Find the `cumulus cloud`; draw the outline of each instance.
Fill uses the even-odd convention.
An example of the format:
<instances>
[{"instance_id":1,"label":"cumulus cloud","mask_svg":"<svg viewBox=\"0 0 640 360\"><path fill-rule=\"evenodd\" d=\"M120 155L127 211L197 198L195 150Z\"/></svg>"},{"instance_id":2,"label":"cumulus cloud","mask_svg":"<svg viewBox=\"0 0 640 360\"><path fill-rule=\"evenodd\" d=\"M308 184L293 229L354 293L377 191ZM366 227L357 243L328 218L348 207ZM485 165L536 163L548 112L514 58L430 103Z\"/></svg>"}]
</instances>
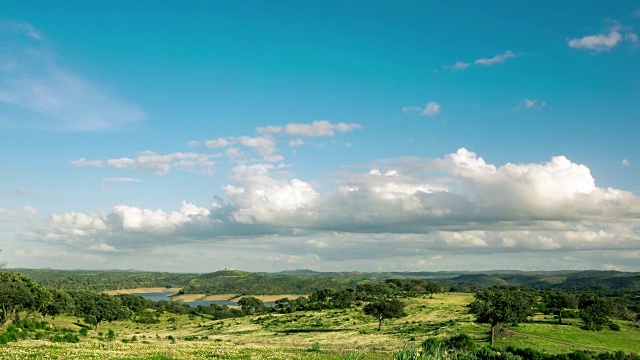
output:
<instances>
[{"instance_id":1,"label":"cumulus cloud","mask_svg":"<svg viewBox=\"0 0 640 360\"><path fill-rule=\"evenodd\" d=\"M164 155L148 150L140 153L138 157L134 158L120 158L107 160L107 165L114 168L123 169L129 168L143 171L158 175L169 173L172 169L176 169L211 174L215 167L215 163L212 159L220 155L212 154L185 152L177 152Z\"/></svg>"},{"instance_id":2,"label":"cumulus cloud","mask_svg":"<svg viewBox=\"0 0 640 360\"><path fill-rule=\"evenodd\" d=\"M69 163L70 165L80 167L92 167L99 168L103 167L103 162L100 160L88 160L84 158L79 158L81 159L70 161Z\"/></svg>"},{"instance_id":3,"label":"cumulus cloud","mask_svg":"<svg viewBox=\"0 0 640 360\"><path fill-rule=\"evenodd\" d=\"M610 19L605 19L606 26L606 30L601 33L582 37L578 37L568 40L568 46L572 48L592 51L597 52L607 51L611 50L624 41L634 44L639 40L637 34L631 31L632 27L625 26L617 21Z\"/></svg>"},{"instance_id":4,"label":"cumulus cloud","mask_svg":"<svg viewBox=\"0 0 640 360\"><path fill-rule=\"evenodd\" d=\"M278 153L278 145L281 138L289 139L289 146L299 146L305 144L303 137L332 137L341 132L347 132L362 128L362 125L355 123L333 123L327 120L319 120L308 123L291 123L280 126L272 125L256 128L257 136L251 136L247 135L239 136L220 137L215 139L206 140L205 145L209 148L220 148L234 146L243 146L249 148L256 154L260 156L261 160L269 162L276 162L284 160L284 157ZM236 148L227 152L233 159L237 160L245 156L245 153Z\"/></svg>"},{"instance_id":5,"label":"cumulus cloud","mask_svg":"<svg viewBox=\"0 0 640 360\"><path fill-rule=\"evenodd\" d=\"M275 256L313 257L317 263L397 258L431 262L452 261L447 257L519 252L580 252L596 250L640 251L640 198L632 193L617 189L598 187L588 167L560 155L539 163L493 165L470 150L462 148L453 153L434 159L408 157L382 160L345 169L334 177L334 187L298 178L269 163L237 165L233 170L232 182L223 187L226 200L218 199L212 206L204 207L185 202L179 210L169 211L147 209L121 204L103 213L65 213L53 215L46 227L32 233L31 239L108 251L108 246L120 252L138 248L152 248L159 243L168 246L195 242L199 244L226 241L225 249L234 248L240 252L257 246Z\"/></svg>"},{"instance_id":6,"label":"cumulus cloud","mask_svg":"<svg viewBox=\"0 0 640 360\"><path fill-rule=\"evenodd\" d=\"M111 94L74 71L63 67L58 64L51 45L46 43L41 33L30 23L0 22L1 35L9 37L13 39L0 49L0 60L4 64L0 69L0 101L28 111L29 116L22 119L5 119L3 123L14 126L21 126L25 124L42 128L73 131L97 131L108 130L124 124L143 120L144 112L136 106Z\"/></svg>"}]
</instances>

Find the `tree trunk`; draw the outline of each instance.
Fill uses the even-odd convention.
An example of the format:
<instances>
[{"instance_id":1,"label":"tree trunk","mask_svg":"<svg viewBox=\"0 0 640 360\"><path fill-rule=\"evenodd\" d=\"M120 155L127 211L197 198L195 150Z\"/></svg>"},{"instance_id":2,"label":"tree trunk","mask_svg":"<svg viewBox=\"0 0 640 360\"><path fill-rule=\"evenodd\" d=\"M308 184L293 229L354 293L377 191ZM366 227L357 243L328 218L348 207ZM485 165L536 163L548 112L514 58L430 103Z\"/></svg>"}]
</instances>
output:
<instances>
[{"instance_id":1,"label":"tree trunk","mask_svg":"<svg viewBox=\"0 0 640 360\"><path fill-rule=\"evenodd\" d=\"M490 347L493 348L495 336L495 328L497 324L496 325L492 324L491 326L490 341Z\"/></svg>"},{"instance_id":2,"label":"tree trunk","mask_svg":"<svg viewBox=\"0 0 640 360\"><path fill-rule=\"evenodd\" d=\"M563 309L560 309L559 314L559 323L562 323L562 313Z\"/></svg>"},{"instance_id":3,"label":"tree trunk","mask_svg":"<svg viewBox=\"0 0 640 360\"><path fill-rule=\"evenodd\" d=\"M378 331L382 330L381 329L382 319L383 321L382 317L380 318L379 319L379 324Z\"/></svg>"}]
</instances>

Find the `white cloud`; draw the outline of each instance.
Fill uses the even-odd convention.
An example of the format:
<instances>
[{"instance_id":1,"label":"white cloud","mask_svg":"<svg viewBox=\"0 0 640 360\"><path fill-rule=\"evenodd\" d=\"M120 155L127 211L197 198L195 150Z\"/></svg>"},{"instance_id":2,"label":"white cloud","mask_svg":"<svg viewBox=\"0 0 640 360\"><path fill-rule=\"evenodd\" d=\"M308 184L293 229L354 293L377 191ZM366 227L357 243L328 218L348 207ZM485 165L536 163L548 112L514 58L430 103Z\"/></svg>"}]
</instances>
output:
<instances>
[{"instance_id":1,"label":"white cloud","mask_svg":"<svg viewBox=\"0 0 640 360\"><path fill-rule=\"evenodd\" d=\"M514 111L529 110L540 110L546 107L547 105L545 101L537 99L532 99L526 98L519 102L519 103L514 109Z\"/></svg>"},{"instance_id":2,"label":"white cloud","mask_svg":"<svg viewBox=\"0 0 640 360\"><path fill-rule=\"evenodd\" d=\"M573 38L568 41L568 46L572 48L592 51L597 52L607 51L611 50L619 44L624 41L634 44L638 41L637 33L631 32L632 27L625 26L615 20L607 18L604 21L606 25L606 30L598 34L585 36L580 38Z\"/></svg>"},{"instance_id":3,"label":"white cloud","mask_svg":"<svg viewBox=\"0 0 640 360\"><path fill-rule=\"evenodd\" d=\"M460 71L464 70L468 68L472 65L479 66L490 66L505 63L508 59L520 56L509 50L501 54L497 54L490 58L479 58L471 63L460 61L455 62L453 65L444 65L443 68L453 71Z\"/></svg>"},{"instance_id":4,"label":"white cloud","mask_svg":"<svg viewBox=\"0 0 640 360\"><path fill-rule=\"evenodd\" d=\"M108 178L103 181L107 182L124 183L137 183L142 181L139 179L124 177L120 177L118 178Z\"/></svg>"},{"instance_id":5,"label":"white cloud","mask_svg":"<svg viewBox=\"0 0 640 360\"><path fill-rule=\"evenodd\" d=\"M449 69L453 71L459 71L467 69L471 64L464 62L458 61L453 64L454 65L446 66L444 67L447 69Z\"/></svg>"},{"instance_id":6,"label":"white cloud","mask_svg":"<svg viewBox=\"0 0 640 360\"><path fill-rule=\"evenodd\" d=\"M179 210L146 209L128 205L118 205L103 213L66 213L53 215L47 227L32 232L28 239L95 251L113 249L122 254L139 248L156 249L159 244L166 246L197 243L201 246L226 240L225 246L211 251L237 251L238 255L259 247L262 256L314 257L318 264L366 261L370 259L395 258L400 266L410 259L446 260L464 264L468 259L489 254L524 252L551 252L579 257L574 253L594 250L621 251L640 251L640 197L622 190L598 187L588 167L561 156L539 163L493 165L470 150L463 148L437 159L401 158L380 160L368 165L367 170L361 171L363 166L347 169L333 177L334 187L298 178L269 163L237 165L233 170L233 181L224 187L227 203L221 200L207 208L184 202Z\"/></svg>"},{"instance_id":7,"label":"white cloud","mask_svg":"<svg viewBox=\"0 0 640 360\"><path fill-rule=\"evenodd\" d=\"M629 167L631 165L629 160L627 159L622 159L621 164L622 166Z\"/></svg>"},{"instance_id":8,"label":"white cloud","mask_svg":"<svg viewBox=\"0 0 640 360\"><path fill-rule=\"evenodd\" d=\"M494 57L488 58L480 58L474 61L474 64L479 65L485 66L489 66L503 63L507 60L511 58L518 56L511 51L507 51L503 53L492 56Z\"/></svg>"},{"instance_id":9,"label":"white cloud","mask_svg":"<svg viewBox=\"0 0 640 360\"><path fill-rule=\"evenodd\" d=\"M423 111L422 110L422 115L428 116L430 117L438 115L440 113L441 109L440 105L438 103L431 101L433 102L428 102Z\"/></svg>"},{"instance_id":10,"label":"white cloud","mask_svg":"<svg viewBox=\"0 0 640 360\"><path fill-rule=\"evenodd\" d=\"M219 139L207 140L205 143L206 147L211 148L217 148L229 146L231 144L230 141L224 138L217 138Z\"/></svg>"},{"instance_id":11,"label":"white cloud","mask_svg":"<svg viewBox=\"0 0 640 360\"><path fill-rule=\"evenodd\" d=\"M264 134L281 134L289 136L304 136L311 137L328 136L330 137L335 136L335 132L346 132L362 128L362 125L354 123L345 123L343 122L334 124L326 120L320 120L318 121L314 121L310 124L302 123L290 123L283 126L270 126L263 128L257 128L258 132Z\"/></svg>"},{"instance_id":12,"label":"white cloud","mask_svg":"<svg viewBox=\"0 0 640 360\"><path fill-rule=\"evenodd\" d=\"M423 116L433 117L437 115L441 112L441 106L437 102L431 101L426 104L424 108L416 106L406 106L402 109L404 113L418 113Z\"/></svg>"},{"instance_id":13,"label":"white cloud","mask_svg":"<svg viewBox=\"0 0 640 360\"><path fill-rule=\"evenodd\" d=\"M294 137L294 139L289 139L289 146L298 146L304 144L302 137L333 137L338 132L347 132L362 128L362 125L355 123L333 123L327 120L318 120L311 123L291 123L280 126L272 125L256 128L257 136L251 136L247 135L239 136L220 137L215 139L206 140L205 145L209 148L219 148L239 145L246 147L251 148L255 154L259 155L261 161L276 162L284 160L284 157L278 153L278 145L282 137L289 138ZM241 150L237 148L233 150L227 150L226 155L236 160L247 160L246 155Z\"/></svg>"},{"instance_id":14,"label":"white cloud","mask_svg":"<svg viewBox=\"0 0 640 360\"><path fill-rule=\"evenodd\" d=\"M100 131L112 129L121 125L142 120L145 114L137 107L108 93L99 86L72 70L64 68L56 62L57 55L53 52L50 44L44 42L42 35L29 23L4 22L0 30L16 39L0 49L0 56L5 64L0 70L0 101L26 110L31 113L24 119L6 119L2 122L11 126L31 126L49 129L75 131ZM24 34L30 39L22 39ZM34 43L33 39L40 40Z\"/></svg>"},{"instance_id":15,"label":"white cloud","mask_svg":"<svg viewBox=\"0 0 640 360\"><path fill-rule=\"evenodd\" d=\"M165 174L174 169L204 173L208 174L212 173L215 167L215 163L212 159L220 155L188 152L177 152L164 155L148 150L140 153L138 157L134 158L120 158L107 160L107 165L119 169L131 168L159 175Z\"/></svg>"},{"instance_id":16,"label":"white cloud","mask_svg":"<svg viewBox=\"0 0 640 360\"><path fill-rule=\"evenodd\" d=\"M187 146L193 148L198 147L200 146L200 142L196 140L190 140L186 142L186 144Z\"/></svg>"},{"instance_id":17,"label":"white cloud","mask_svg":"<svg viewBox=\"0 0 640 360\"><path fill-rule=\"evenodd\" d=\"M72 161L69 162L70 165L80 167L92 167L99 168L103 167L103 162L100 160L87 160L84 158L80 158L80 159Z\"/></svg>"},{"instance_id":18,"label":"white cloud","mask_svg":"<svg viewBox=\"0 0 640 360\"><path fill-rule=\"evenodd\" d=\"M587 36L580 38L574 38L568 41L569 47L579 49L585 49L592 50L598 52L612 49L614 47L623 39L622 35L616 31L612 31L607 34L600 34Z\"/></svg>"}]
</instances>

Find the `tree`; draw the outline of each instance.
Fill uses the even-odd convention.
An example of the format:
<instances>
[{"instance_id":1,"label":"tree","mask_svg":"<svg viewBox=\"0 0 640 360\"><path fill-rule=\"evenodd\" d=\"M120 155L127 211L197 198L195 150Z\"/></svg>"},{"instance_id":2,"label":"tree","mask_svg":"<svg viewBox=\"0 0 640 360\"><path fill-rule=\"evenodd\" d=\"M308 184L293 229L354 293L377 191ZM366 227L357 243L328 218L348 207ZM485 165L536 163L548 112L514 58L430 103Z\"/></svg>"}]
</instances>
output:
<instances>
[{"instance_id":1,"label":"tree","mask_svg":"<svg viewBox=\"0 0 640 360\"><path fill-rule=\"evenodd\" d=\"M30 278L21 274L9 272L2 272L0 275L0 309L2 312L0 315L0 325L6 321L14 319L16 312L23 310L32 311L38 309L37 299L41 298L42 287Z\"/></svg>"},{"instance_id":2,"label":"tree","mask_svg":"<svg viewBox=\"0 0 640 360\"><path fill-rule=\"evenodd\" d=\"M249 315L252 315L260 312L266 309L266 308L263 302L257 298L248 296L249 297L242 297L238 303L240 305L243 312Z\"/></svg>"},{"instance_id":3,"label":"tree","mask_svg":"<svg viewBox=\"0 0 640 360\"><path fill-rule=\"evenodd\" d=\"M92 291L77 291L72 294L76 307L76 315L81 316L90 324L95 326L97 332L100 322L107 321L123 320L129 318L131 314L130 310L123 307L120 298L101 293L97 293Z\"/></svg>"},{"instance_id":4,"label":"tree","mask_svg":"<svg viewBox=\"0 0 640 360\"><path fill-rule=\"evenodd\" d=\"M576 308L578 304L577 298L573 295L562 291L557 291L550 294L547 303L547 307L553 309L559 318L559 323L562 323L562 313L564 309L571 308Z\"/></svg>"},{"instance_id":5,"label":"tree","mask_svg":"<svg viewBox=\"0 0 640 360\"><path fill-rule=\"evenodd\" d=\"M493 347L495 336L495 329L498 324L505 323L518 323L526 320L532 313L532 308L535 299L532 294L516 288L509 288L501 286L494 286L494 287L478 290L475 294L475 300L468 305L471 313L476 315L476 321L480 323L486 323L491 325L490 336L490 341L491 347Z\"/></svg>"},{"instance_id":6,"label":"tree","mask_svg":"<svg viewBox=\"0 0 640 360\"><path fill-rule=\"evenodd\" d=\"M603 325L610 323L609 316L613 315L614 305L612 301L605 297L598 296L592 293L588 293L580 296L579 301L580 316L588 330L601 330Z\"/></svg>"},{"instance_id":7,"label":"tree","mask_svg":"<svg viewBox=\"0 0 640 360\"><path fill-rule=\"evenodd\" d=\"M380 331L382 322L385 319L399 318L407 315L404 311L406 304L396 299L389 299L385 300L380 300L372 302L364 306L363 310L365 315L369 315L375 317L379 322L378 331Z\"/></svg>"}]
</instances>

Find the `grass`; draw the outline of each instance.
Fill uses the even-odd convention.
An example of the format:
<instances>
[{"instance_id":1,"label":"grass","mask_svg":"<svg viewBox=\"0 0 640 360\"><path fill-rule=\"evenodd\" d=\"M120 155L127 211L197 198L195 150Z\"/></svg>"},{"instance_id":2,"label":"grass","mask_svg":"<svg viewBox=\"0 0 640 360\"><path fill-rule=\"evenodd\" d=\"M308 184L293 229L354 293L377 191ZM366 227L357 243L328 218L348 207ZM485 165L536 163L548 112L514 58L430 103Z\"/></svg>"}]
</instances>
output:
<instances>
[{"instance_id":1,"label":"grass","mask_svg":"<svg viewBox=\"0 0 640 360\"><path fill-rule=\"evenodd\" d=\"M418 345L429 337L448 337L464 332L478 342L487 343L489 326L474 323L465 306L472 300L472 294L456 293L436 294L433 298L415 298L407 300L407 317L383 321L382 331L377 331L377 319L364 315L361 308L260 315L234 319L210 320L204 318L164 314L159 324L144 325L126 321L100 324L100 335L93 330L77 344L52 343L48 341L30 340L9 344L0 349L0 359L33 359L45 357L95 359L107 358L122 359L196 359L204 358L223 359L344 359L343 354L359 355L358 359L388 359L406 344ZM578 320L569 320L569 325L558 325L552 317L537 316L531 322L505 328L505 336L497 340L496 346L528 347L550 353L560 353L576 350L640 352L640 330L631 323L618 321L622 329L618 332L607 330L597 332L581 330ZM58 328L69 328L76 334L82 329L76 317L59 316L48 321ZM107 334L111 329L115 334L115 341L105 341ZM179 319L176 327L167 320L171 317ZM130 341L135 335L136 341Z\"/></svg>"}]
</instances>

